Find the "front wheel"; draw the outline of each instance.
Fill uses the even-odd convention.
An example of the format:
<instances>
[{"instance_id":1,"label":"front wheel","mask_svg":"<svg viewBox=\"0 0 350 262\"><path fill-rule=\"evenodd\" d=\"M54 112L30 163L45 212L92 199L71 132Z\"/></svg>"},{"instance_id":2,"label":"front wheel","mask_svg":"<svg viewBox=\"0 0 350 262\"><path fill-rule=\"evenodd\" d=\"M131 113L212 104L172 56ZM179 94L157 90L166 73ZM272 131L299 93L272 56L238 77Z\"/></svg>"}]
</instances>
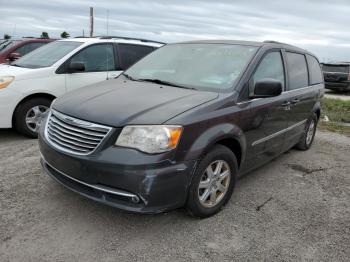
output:
<instances>
[{"instance_id":1,"label":"front wheel","mask_svg":"<svg viewBox=\"0 0 350 262\"><path fill-rule=\"evenodd\" d=\"M29 137L34 138L38 137L38 131L42 121L49 109L52 101L46 98L34 98L26 101L19 105L15 113L15 126L18 132Z\"/></svg>"},{"instance_id":2,"label":"front wheel","mask_svg":"<svg viewBox=\"0 0 350 262\"><path fill-rule=\"evenodd\" d=\"M194 175L192 183L189 190L189 193L186 207L189 213L193 216L203 218L211 216L220 211L229 200L233 192L236 180L236 176L238 171L238 167L236 158L232 151L223 145L216 145L201 161Z\"/></svg>"}]
</instances>

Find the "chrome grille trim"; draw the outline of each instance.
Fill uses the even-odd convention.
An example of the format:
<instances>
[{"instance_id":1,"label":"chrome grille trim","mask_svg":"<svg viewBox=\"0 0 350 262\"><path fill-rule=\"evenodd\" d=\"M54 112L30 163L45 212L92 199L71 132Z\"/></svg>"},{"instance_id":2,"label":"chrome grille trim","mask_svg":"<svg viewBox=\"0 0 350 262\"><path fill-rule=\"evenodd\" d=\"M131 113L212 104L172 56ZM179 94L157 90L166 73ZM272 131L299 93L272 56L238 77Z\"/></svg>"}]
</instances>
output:
<instances>
[{"instance_id":1,"label":"chrome grille trim","mask_svg":"<svg viewBox=\"0 0 350 262\"><path fill-rule=\"evenodd\" d=\"M98 147L107 135L111 132L112 128L107 126L100 125L74 118L63 114L51 109L46 123L45 130L45 137L50 144L54 147L62 151L73 154L78 155L87 155L93 153Z\"/></svg>"}]
</instances>

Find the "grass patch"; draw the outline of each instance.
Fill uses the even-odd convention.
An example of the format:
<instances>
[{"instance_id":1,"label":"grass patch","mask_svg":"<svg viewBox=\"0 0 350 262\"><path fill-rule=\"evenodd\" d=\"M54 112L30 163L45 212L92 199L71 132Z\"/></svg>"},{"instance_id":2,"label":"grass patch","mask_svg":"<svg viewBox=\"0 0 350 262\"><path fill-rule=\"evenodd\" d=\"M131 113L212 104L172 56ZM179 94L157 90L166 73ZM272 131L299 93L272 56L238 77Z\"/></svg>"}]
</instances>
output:
<instances>
[{"instance_id":1,"label":"grass patch","mask_svg":"<svg viewBox=\"0 0 350 262\"><path fill-rule=\"evenodd\" d=\"M345 101L337 99L327 98L323 98L321 102L322 110L322 116L326 115L332 123L333 122L346 122L350 123L350 101Z\"/></svg>"},{"instance_id":2,"label":"grass patch","mask_svg":"<svg viewBox=\"0 0 350 262\"><path fill-rule=\"evenodd\" d=\"M350 126L341 125L343 123L350 123L350 101L345 101L337 99L327 98L323 98L321 102L322 109L321 110L322 114L321 119L323 119L325 115L329 118L329 122L325 122L321 121L320 126L321 129L339 133L344 134L350 137Z\"/></svg>"}]
</instances>

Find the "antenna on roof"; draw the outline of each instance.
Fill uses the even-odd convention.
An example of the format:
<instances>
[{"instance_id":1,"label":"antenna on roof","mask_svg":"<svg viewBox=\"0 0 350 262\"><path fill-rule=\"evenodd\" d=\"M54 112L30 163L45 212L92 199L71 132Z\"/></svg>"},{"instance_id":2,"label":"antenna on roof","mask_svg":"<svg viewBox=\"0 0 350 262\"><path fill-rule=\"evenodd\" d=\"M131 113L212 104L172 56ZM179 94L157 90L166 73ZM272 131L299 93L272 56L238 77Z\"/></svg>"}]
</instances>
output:
<instances>
[{"instance_id":1,"label":"antenna on roof","mask_svg":"<svg viewBox=\"0 0 350 262\"><path fill-rule=\"evenodd\" d=\"M90 37L93 37L94 21L94 12L93 7L90 7Z\"/></svg>"},{"instance_id":2,"label":"antenna on roof","mask_svg":"<svg viewBox=\"0 0 350 262\"><path fill-rule=\"evenodd\" d=\"M108 37L109 33L109 11L107 8L106 21L106 34Z\"/></svg>"}]
</instances>

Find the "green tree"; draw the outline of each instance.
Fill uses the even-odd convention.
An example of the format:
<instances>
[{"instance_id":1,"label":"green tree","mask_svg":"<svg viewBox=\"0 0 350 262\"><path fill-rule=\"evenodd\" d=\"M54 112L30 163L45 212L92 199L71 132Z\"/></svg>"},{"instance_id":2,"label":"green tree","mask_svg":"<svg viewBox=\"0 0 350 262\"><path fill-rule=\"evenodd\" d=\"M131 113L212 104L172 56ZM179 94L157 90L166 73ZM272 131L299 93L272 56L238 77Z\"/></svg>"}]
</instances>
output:
<instances>
[{"instance_id":1,"label":"green tree","mask_svg":"<svg viewBox=\"0 0 350 262\"><path fill-rule=\"evenodd\" d=\"M41 37L42 38L49 38L49 36L47 32L42 32Z\"/></svg>"},{"instance_id":2,"label":"green tree","mask_svg":"<svg viewBox=\"0 0 350 262\"><path fill-rule=\"evenodd\" d=\"M68 33L65 31L61 33L61 38L69 38L70 37L69 33Z\"/></svg>"},{"instance_id":3,"label":"green tree","mask_svg":"<svg viewBox=\"0 0 350 262\"><path fill-rule=\"evenodd\" d=\"M4 34L4 39L9 40L7 39L11 39L11 36L8 34Z\"/></svg>"}]
</instances>

